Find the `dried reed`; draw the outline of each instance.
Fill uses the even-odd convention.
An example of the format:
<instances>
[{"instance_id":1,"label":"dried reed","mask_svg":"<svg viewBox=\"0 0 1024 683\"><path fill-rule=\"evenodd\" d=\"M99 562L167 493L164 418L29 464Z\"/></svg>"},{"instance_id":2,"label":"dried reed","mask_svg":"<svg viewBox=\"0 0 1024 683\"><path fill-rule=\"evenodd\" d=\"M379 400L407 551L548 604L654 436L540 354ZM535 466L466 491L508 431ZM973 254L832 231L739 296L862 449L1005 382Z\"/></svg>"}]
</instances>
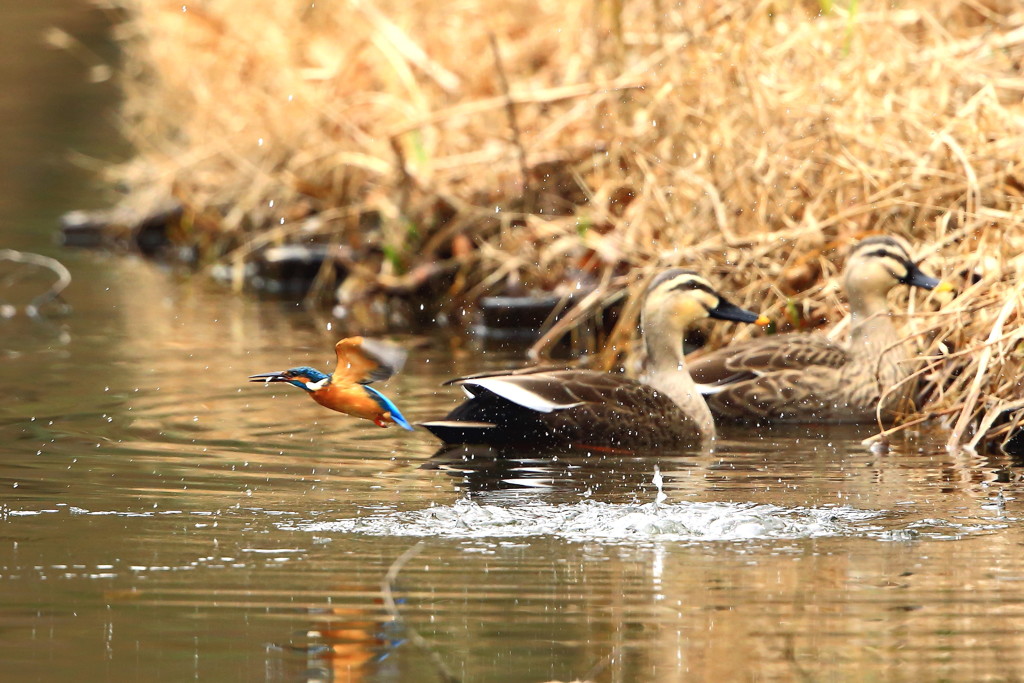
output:
<instances>
[{"instance_id":1,"label":"dried reed","mask_svg":"<svg viewBox=\"0 0 1024 683\"><path fill-rule=\"evenodd\" d=\"M712 274L737 301L797 326L843 317L834 275L844 246L869 231L904 234L927 252L926 266L960 286L956 300L914 306L905 324L923 351L918 370L922 410L948 420L951 447L1006 433L1021 415L1024 231L1020 227L1024 188L1024 11L1016 0L907 0L895 8L886 3L820 4L795 0L709 0L684 3L558 0L492 2L211 0L193 4L114 0L125 12L123 26L126 131L139 150L136 160L111 172L138 197L174 195L186 208L185 237L214 257L240 264L265 244L318 239L359 253L369 244L383 254L361 277L369 289L454 256L459 268L448 300L461 302L512 282L527 290L557 290L578 282L600 285L583 303L597 311L621 288L666 265L684 264ZM627 313L613 334L605 362L627 347L632 323Z\"/></svg>"}]
</instances>

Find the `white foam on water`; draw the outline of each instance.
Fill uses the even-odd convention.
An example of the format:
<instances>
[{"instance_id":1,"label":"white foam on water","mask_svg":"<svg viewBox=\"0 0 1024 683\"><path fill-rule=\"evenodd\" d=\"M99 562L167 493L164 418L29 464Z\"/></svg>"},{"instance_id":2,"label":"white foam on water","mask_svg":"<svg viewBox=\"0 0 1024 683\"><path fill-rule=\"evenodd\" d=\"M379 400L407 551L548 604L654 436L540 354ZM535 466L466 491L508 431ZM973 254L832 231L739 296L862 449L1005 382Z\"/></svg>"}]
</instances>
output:
<instances>
[{"instance_id":1,"label":"white foam on water","mask_svg":"<svg viewBox=\"0 0 1024 683\"><path fill-rule=\"evenodd\" d=\"M865 534L878 531L878 527L863 523L882 516L881 512L858 510L849 507L787 508L765 504L684 502L680 503L616 504L586 500L571 504L528 503L509 507L481 504L464 500L449 506L438 506L416 511L382 513L335 521L278 524L282 530L350 533L384 536L471 538L507 538L548 535L574 540L592 540L612 542L660 541L736 541L756 539L792 539Z\"/></svg>"}]
</instances>

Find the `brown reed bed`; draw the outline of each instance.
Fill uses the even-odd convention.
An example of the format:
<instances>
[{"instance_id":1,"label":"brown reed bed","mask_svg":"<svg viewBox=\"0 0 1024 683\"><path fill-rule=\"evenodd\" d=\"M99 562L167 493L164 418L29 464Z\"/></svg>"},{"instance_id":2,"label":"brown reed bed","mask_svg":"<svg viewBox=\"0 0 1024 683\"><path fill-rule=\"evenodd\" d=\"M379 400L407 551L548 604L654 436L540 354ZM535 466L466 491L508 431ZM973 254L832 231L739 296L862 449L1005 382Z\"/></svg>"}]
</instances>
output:
<instances>
[{"instance_id":1,"label":"brown reed bed","mask_svg":"<svg viewBox=\"0 0 1024 683\"><path fill-rule=\"evenodd\" d=\"M954 281L960 294L948 302L914 295L904 325L923 353L916 365L920 405L904 425L937 416L950 430L951 447L1001 438L1017 429L1024 397L1024 255L1024 8L1015 0L909 0L899 4L721 0L687 3L586 0L481 2L213 0L192 4L112 0L121 9L126 132L139 151L135 160L110 171L140 209L173 196L185 209L175 239L200 247L205 260L239 267L268 245L316 241L330 245L350 274L337 293L344 305L375 297L416 297L424 280L442 281L441 311L457 311L483 294L505 291L568 292L580 282L592 292L534 349L541 356L552 340L594 316L661 266L683 264L711 274L737 302L769 313L786 329L842 321L844 308L834 278L846 245L869 232L900 233L921 248L926 268ZM599 361L611 366L630 345L633 304L627 303ZM722 343L720 326L709 330L712 344Z\"/></svg>"}]
</instances>

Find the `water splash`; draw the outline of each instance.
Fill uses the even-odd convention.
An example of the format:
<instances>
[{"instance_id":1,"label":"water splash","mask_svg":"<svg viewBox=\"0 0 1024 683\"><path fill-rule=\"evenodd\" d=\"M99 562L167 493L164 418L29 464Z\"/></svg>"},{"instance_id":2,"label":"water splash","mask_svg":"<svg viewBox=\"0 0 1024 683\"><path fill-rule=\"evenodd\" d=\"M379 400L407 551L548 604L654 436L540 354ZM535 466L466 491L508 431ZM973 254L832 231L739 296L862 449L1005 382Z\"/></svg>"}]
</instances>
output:
<instances>
[{"instance_id":1,"label":"water splash","mask_svg":"<svg viewBox=\"0 0 1024 683\"><path fill-rule=\"evenodd\" d=\"M286 522L279 525L282 530L317 532L336 532L383 536L470 538L510 538L548 535L569 539L613 542L660 541L733 541L757 539L793 539L845 535L860 535L876 529L863 523L879 517L881 513L844 507L788 508L765 504L689 502L664 504L661 493L654 503L643 504L616 504L587 500L570 504L531 503L507 507L479 504L465 499L450 506L437 506L417 511L393 512L328 522Z\"/></svg>"},{"instance_id":2,"label":"water splash","mask_svg":"<svg viewBox=\"0 0 1024 683\"><path fill-rule=\"evenodd\" d=\"M652 479L656 492L653 502L628 504L606 503L585 499L575 503L553 504L531 502L507 507L462 500L450 506L436 506L417 511L387 512L332 522L288 522L277 525L283 530L354 533L367 535L466 538L510 538L548 535L573 540L616 542L661 541L731 541L761 539L793 539L865 533L878 527L865 527L862 522L880 517L881 513L836 506L813 508L785 508L769 504L696 502L668 504L660 468L655 464Z\"/></svg>"},{"instance_id":3,"label":"water splash","mask_svg":"<svg viewBox=\"0 0 1024 683\"><path fill-rule=\"evenodd\" d=\"M657 491L654 503L655 508L666 500L668 495L664 493L663 486L663 479L658 465L654 465L654 469L653 482L656 487Z\"/></svg>"}]
</instances>

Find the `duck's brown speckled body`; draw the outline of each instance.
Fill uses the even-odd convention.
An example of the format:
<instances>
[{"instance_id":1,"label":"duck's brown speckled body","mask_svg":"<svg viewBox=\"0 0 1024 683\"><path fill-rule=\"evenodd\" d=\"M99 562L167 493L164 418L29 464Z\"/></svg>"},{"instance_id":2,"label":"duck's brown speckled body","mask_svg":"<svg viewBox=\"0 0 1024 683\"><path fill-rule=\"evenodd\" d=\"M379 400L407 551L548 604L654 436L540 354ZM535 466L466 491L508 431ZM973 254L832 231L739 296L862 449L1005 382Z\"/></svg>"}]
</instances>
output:
<instances>
[{"instance_id":1,"label":"duck's brown speckled body","mask_svg":"<svg viewBox=\"0 0 1024 683\"><path fill-rule=\"evenodd\" d=\"M446 442L473 442L480 438L480 424L487 424L487 443L517 444L538 444L553 443L583 446L591 445L645 449L661 447L680 447L699 442L709 430L710 419L695 419L693 407L688 410L651 386L614 374L582 370L536 371L514 375L499 375L492 379L547 398L554 407L548 412L524 406L491 390L494 384L488 377L458 380L472 397L454 409L444 421L457 424L442 428L435 423L426 423L427 427Z\"/></svg>"},{"instance_id":2,"label":"duck's brown speckled body","mask_svg":"<svg viewBox=\"0 0 1024 683\"><path fill-rule=\"evenodd\" d=\"M691 371L716 418L760 422L870 422L876 419L876 408L886 417L897 408L911 387L900 384L913 370L906 361L911 353L893 323L885 296L899 283L929 289L948 289L948 285L924 274L912 261L906 243L894 237L872 237L855 244L847 260L843 278L851 309L850 333L845 341L834 341L821 334L789 334L755 339L728 346L691 361Z\"/></svg>"},{"instance_id":3,"label":"duck's brown speckled body","mask_svg":"<svg viewBox=\"0 0 1024 683\"><path fill-rule=\"evenodd\" d=\"M705 279L687 270L672 269L657 276L647 288L642 316L642 332L647 351L646 366L637 381L619 374L582 370L527 369L522 371L478 375L451 381L461 386L470 397L442 420L423 424L446 443L481 443L516 446L566 445L644 449L681 447L699 443L714 436L713 418L687 371L680 344L687 325L706 316L746 322L767 322L756 315L726 302Z\"/></svg>"}]
</instances>

